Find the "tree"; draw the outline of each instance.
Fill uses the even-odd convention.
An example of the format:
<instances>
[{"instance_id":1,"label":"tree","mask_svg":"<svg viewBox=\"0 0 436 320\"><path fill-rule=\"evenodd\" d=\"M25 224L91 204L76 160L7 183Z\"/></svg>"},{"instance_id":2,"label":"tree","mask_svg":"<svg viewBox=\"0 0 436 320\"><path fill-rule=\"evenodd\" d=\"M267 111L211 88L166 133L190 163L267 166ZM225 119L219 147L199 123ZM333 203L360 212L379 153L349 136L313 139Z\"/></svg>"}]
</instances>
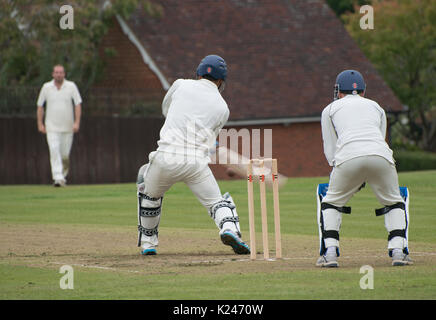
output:
<instances>
[{"instance_id":1,"label":"tree","mask_svg":"<svg viewBox=\"0 0 436 320\"><path fill-rule=\"evenodd\" d=\"M33 85L38 85L50 79L53 65L58 64L63 64L67 72L67 76L76 82L84 93L97 80L103 68L98 48L103 36L108 30L116 14L126 18L141 4L150 16L158 16L162 14L162 7L145 0L101 0L97 1L77 0L67 2L74 9L74 30L61 29L59 22L63 15L59 12L62 2L50 0L0 0L0 86Z\"/></svg>"},{"instance_id":2,"label":"tree","mask_svg":"<svg viewBox=\"0 0 436 320\"><path fill-rule=\"evenodd\" d=\"M350 12L355 12L355 6L357 5L361 6L366 4L370 4L371 0L327 0L327 3L330 7L336 14L339 17L345 13Z\"/></svg>"},{"instance_id":3,"label":"tree","mask_svg":"<svg viewBox=\"0 0 436 320\"><path fill-rule=\"evenodd\" d=\"M407 139L425 150L436 151L436 2L432 0L386 0L384 1L373 1L374 15L374 29L361 30L359 26L361 16L358 10L354 13L349 13L343 16L346 28L403 104L408 107L407 120L398 122Z\"/></svg>"}]
</instances>

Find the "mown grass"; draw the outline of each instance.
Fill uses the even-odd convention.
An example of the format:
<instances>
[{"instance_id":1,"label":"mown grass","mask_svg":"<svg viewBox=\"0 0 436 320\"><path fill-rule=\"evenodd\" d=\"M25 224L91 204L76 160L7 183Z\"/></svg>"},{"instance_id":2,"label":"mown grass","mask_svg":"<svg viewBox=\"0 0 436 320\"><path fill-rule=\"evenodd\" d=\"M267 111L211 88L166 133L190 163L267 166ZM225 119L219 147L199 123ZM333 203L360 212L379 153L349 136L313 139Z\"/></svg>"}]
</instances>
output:
<instances>
[{"instance_id":1,"label":"mown grass","mask_svg":"<svg viewBox=\"0 0 436 320\"><path fill-rule=\"evenodd\" d=\"M357 268L341 268L334 270L313 269L292 269L275 272L266 272L262 269L245 273L243 269L230 274L201 272L201 274L179 273L147 275L103 270L92 270L79 267L75 269L74 290L60 290L58 281L62 275L53 266L35 267L3 255L0 264L0 299L436 299L436 271L433 260L404 268L378 267L375 272L374 290L362 290L358 284L362 276ZM91 185L73 185L63 188L36 185L16 186L0 186L0 223L7 225L47 225L103 228L107 230L130 226L134 232L137 221L135 188L133 184ZM435 254L436 239L435 235L436 219L434 208L436 189L436 171L400 173L400 185L408 186L411 194L409 239L412 252L414 243L425 243L428 250ZM280 190L281 228L284 235L305 235L317 237L315 189L318 183L327 182L328 177L320 178L292 178L284 188ZM161 227L184 230L217 228L206 212L184 184L176 184L165 196ZM351 215L344 215L341 232L341 240L354 239L363 243L367 239L386 239L383 217L375 217L374 209L381 206L367 186L350 201L353 211ZM219 181L222 192L229 191L236 202L243 233L248 237L246 181ZM272 213L272 202L269 198L268 209ZM273 219L269 218L270 230L273 230ZM260 231L260 222L258 217L256 230Z\"/></svg>"}]
</instances>

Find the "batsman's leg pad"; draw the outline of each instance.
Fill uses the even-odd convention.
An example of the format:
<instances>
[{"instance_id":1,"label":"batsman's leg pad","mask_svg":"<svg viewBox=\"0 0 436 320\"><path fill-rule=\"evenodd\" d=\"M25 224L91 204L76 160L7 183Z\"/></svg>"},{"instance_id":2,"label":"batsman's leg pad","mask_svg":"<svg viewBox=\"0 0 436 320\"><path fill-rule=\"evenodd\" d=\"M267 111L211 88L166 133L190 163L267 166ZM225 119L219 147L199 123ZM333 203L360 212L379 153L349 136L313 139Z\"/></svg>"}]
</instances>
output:
<instances>
[{"instance_id":1,"label":"batsman's leg pad","mask_svg":"<svg viewBox=\"0 0 436 320\"><path fill-rule=\"evenodd\" d=\"M241 235L238 215L236 211L236 207L230 195L227 193L223 196L223 200L219 201L210 207L209 214L215 222L217 226L220 230L229 229L233 231L241 238Z\"/></svg>"},{"instance_id":2,"label":"batsman's leg pad","mask_svg":"<svg viewBox=\"0 0 436 320\"><path fill-rule=\"evenodd\" d=\"M138 192L138 246L141 246L141 242L146 242L150 244L150 246L158 246L158 228L160 220L162 202L163 198L152 198L142 193Z\"/></svg>"},{"instance_id":3,"label":"batsman's leg pad","mask_svg":"<svg viewBox=\"0 0 436 320\"><path fill-rule=\"evenodd\" d=\"M239 219L236 210L236 206L232 198L228 192L222 196L225 202L219 202L212 206L211 211L213 217L214 214L214 220L220 230L220 236L221 240L224 244L232 247L233 251L237 254L250 254L250 247L241 240L241 234L240 230ZM228 210L231 210L233 216L230 216Z\"/></svg>"},{"instance_id":4,"label":"batsman's leg pad","mask_svg":"<svg viewBox=\"0 0 436 320\"><path fill-rule=\"evenodd\" d=\"M138 172L137 180L138 216L138 246L141 246L141 242L146 242L151 247L158 245L158 229L160 218L162 202L163 198L154 198L149 196L144 193L145 188L144 177L150 164L146 164L141 166Z\"/></svg>"}]
</instances>

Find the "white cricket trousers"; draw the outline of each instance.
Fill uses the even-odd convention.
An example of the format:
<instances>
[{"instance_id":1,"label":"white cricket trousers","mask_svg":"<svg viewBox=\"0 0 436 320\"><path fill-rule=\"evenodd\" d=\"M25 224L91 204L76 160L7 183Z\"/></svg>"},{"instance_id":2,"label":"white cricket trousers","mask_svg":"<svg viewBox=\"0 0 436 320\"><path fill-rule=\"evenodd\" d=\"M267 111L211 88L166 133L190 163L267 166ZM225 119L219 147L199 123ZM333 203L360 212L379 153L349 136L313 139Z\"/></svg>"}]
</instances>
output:
<instances>
[{"instance_id":1,"label":"white cricket trousers","mask_svg":"<svg viewBox=\"0 0 436 320\"><path fill-rule=\"evenodd\" d=\"M152 152L149 157L149 163L144 175L145 188L144 193L153 198L160 198L171 186L177 182L184 182L191 190L203 206L208 209L214 204L222 200L222 196L218 184L209 167L207 162L203 161L178 161L169 154L165 154L161 152Z\"/></svg>"},{"instance_id":2,"label":"white cricket trousers","mask_svg":"<svg viewBox=\"0 0 436 320\"><path fill-rule=\"evenodd\" d=\"M47 141L49 148L51 169L52 173L52 179L56 181L57 180L65 180L69 170L69 157L73 140L73 133L67 132L47 132Z\"/></svg>"},{"instance_id":3,"label":"white cricket trousers","mask_svg":"<svg viewBox=\"0 0 436 320\"><path fill-rule=\"evenodd\" d=\"M399 191L398 177L395 165L391 163L382 157L374 155L368 155L354 158L346 161L335 167L331 172L328 191L322 202L326 202L339 207L344 206L357 191L365 181L370 186L380 203L385 206L394 204L403 201Z\"/></svg>"},{"instance_id":4,"label":"white cricket trousers","mask_svg":"<svg viewBox=\"0 0 436 320\"><path fill-rule=\"evenodd\" d=\"M157 233L160 220L160 206L163 204L161 199L167 190L174 184L178 182L184 182L191 190L202 205L206 208L220 230L230 229L235 232L239 232L239 222L223 222L227 218L236 218L237 214L235 209L231 210L229 207L216 207L224 200L217 182L210 169L206 160L202 158L197 161L193 158L177 159L171 153L153 152L149 155L149 162L146 166L143 176L144 180L143 185L139 184L137 190L146 195L149 199L141 200L141 206L149 209L159 207L159 213L152 216L144 216L138 217L140 225L147 230L139 235L144 249L158 246L158 238ZM216 210L213 209L215 205Z\"/></svg>"},{"instance_id":5,"label":"white cricket trousers","mask_svg":"<svg viewBox=\"0 0 436 320\"><path fill-rule=\"evenodd\" d=\"M398 177L395 165L391 163L384 158L376 155L368 155L350 159L335 167L331 173L328 190L322 202L331 204L338 207L343 207L359 189L361 185L365 182L369 185L379 201L384 206L392 205L400 202L404 202L399 190ZM406 222L405 211L401 209L393 209L384 215L385 221L385 226L388 232L393 230L406 228ZM325 230L334 230L339 231L342 219L342 213L334 209L325 209L323 212ZM401 249L407 246L406 239L399 237L394 237L388 244L388 249L399 248ZM339 247L339 241L328 237L325 241L326 247L334 246Z\"/></svg>"}]
</instances>

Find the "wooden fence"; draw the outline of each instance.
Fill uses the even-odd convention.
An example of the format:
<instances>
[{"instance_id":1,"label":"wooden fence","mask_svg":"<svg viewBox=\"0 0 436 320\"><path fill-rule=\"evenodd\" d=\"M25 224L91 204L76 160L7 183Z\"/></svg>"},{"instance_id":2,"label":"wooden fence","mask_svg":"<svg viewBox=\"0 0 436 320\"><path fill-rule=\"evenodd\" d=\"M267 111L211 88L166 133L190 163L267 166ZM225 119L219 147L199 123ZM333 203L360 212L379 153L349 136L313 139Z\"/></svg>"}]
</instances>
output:
<instances>
[{"instance_id":1,"label":"wooden fence","mask_svg":"<svg viewBox=\"0 0 436 320\"><path fill-rule=\"evenodd\" d=\"M140 166L148 161L148 153L156 149L160 129L163 124L164 118L135 118L113 117L82 117L80 133L75 134L70 157L70 172L68 178L68 184L131 182L136 181L136 175ZM37 131L36 121L35 117L0 117L0 184L52 184L48 147L45 135L41 134Z\"/></svg>"}]
</instances>

